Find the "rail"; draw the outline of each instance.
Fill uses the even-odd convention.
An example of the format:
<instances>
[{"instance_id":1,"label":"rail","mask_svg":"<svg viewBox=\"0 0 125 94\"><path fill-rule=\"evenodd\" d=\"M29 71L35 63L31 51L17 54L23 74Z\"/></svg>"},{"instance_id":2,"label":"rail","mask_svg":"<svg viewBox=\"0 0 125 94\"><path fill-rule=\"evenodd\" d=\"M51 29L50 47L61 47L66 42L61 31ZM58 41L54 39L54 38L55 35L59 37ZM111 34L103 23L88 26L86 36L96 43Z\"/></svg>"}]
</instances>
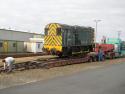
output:
<instances>
[{"instance_id":1,"label":"rail","mask_svg":"<svg viewBox=\"0 0 125 94\"><path fill-rule=\"evenodd\" d=\"M82 58L84 57L74 58L65 58L61 59L63 58L59 59L61 58L54 59L42 60L30 61L19 63L13 64L13 71L17 71L20 70L18 71L25 70L34 69L43 68L47 69L55 67L65 66L66 65L77 64L86 62L90 59L89 58L87 55L86 57ZM0 73L5 72L6 72L3 68L3 66L0 66Z\"/></svg>"}]
</instances>

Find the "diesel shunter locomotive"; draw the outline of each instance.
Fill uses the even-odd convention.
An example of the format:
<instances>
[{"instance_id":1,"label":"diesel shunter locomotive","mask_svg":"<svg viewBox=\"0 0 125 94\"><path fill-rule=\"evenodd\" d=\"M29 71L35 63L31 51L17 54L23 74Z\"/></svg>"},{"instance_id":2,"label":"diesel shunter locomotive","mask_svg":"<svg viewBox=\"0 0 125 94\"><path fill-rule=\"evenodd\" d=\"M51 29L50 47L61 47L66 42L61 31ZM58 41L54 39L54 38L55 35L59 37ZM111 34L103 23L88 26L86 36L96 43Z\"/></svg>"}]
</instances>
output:
<instances>
[{"instance_id":1,"label":"diesel shunter locomotive","mask_svg":"<svg viewBox=\"0 0 125 94\"><path fill-rule=\"evenodd\" d=\"M93 51L94 43L94 29L92 27L76 26L71 26L63 24L55 23L52 23L48 24L45 28L44 45L43 49L47 52L47 53L60 56L64 56L71 55L75 53L84 52L88 52Z\"/></svg>"}]
</instances>

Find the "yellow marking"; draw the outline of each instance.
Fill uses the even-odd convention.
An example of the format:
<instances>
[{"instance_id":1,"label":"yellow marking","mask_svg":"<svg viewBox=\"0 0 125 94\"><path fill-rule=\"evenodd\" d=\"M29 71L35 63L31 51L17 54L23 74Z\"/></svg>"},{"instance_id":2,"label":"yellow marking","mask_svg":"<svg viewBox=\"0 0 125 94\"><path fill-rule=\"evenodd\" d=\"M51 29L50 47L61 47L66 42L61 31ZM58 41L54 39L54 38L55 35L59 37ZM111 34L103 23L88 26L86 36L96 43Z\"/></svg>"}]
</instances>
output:
<instances>
[{"instance_id":1,"label":"yellow marking","mask_svg":"<svg viewBox=\"0 0 125 94\"><path fill-rule=\"evenodd\" d=\"M49 51L54 48L58 51L60 51L61 53L62 49L62 36L57 36L56 34L57 28L61 28L62 27L58 24L54 23L47 25L48 31L48 36L45 36L44 39L45 43L44 44L44 48L49 50Z\"/></svg>"},{"instance_id":2,"label":"yellow marking","mask_svg":"<svg viewBox=\"0 0 125 94\"><path fill-rule=\"evenodd\" d=\"M58 28L54 25L56 24L51 24L49 28L53 28L51 27Z\"/></svg>"},{"instance_id":3,"label":"yellow marking","mask_svg":"<svg viewBox=\"0 0 125 94\"><path fill-rule=\"evenodd\" d=\"M48 41L49 37L50 36L46 36L45 41L46 43Z\"/></svg>"},{"instance_id":4,"label":"yellow marking","mask_svg":"<svg viewBox=\"0 0 125 94\"><path fill-rule=\"evenodd\" d=\"M45 44L51 45L52 43L53 41L54 43L54 45L61 45L61 42L58 36L49 36L49 37L45 42Z\"/></svg>"},{"instance_id":5,"label":"yellow marking","mask_svg":"<svg viewBox=\"0 0 125 94\"><path fill-rule=\"evenodd\" d=\"M49 35L47 41L46 39L46 44L49 45L50 45L50 41L52 40L50 36Z\"/></svg>"},{"instance_id":6,"label":"yellow marking","mask_svg":"<svg viewBox=\"0 0 125 94\"><path fill-rule=\"evenodd\" d=\"M53 46L53 42L51 41L50 40L48 45L50 46Z\"/></svg>"},{"instance_id":7,"label":"yellow marking","mask_svg":"<svg viewBox=\"0 0 125 94\"><path fill-rule=\"evenodd\" d=\"M51 28L52 24L51 25L50 23L49 28Z\"/></svg>"},{"instance_id":8,"label":"yellow marking","mask_svg":"<svg viewBox=\"0 0 125 94\"><path fill-rule=\"evenodd\" d=\"M60 28L62 27L57 23L52 23L50 24L49 24L45 27L48 28L49 28L54 24L56 25L56 29L57 27Z\"/></svg>"},{"instance_id":9,"label":"yellow marking","mask_svg":"<svg viewBox=\"0 0 125 94\"><path fill-rule=\"evenodd\" d=\"M47 45L52 45L50 44L52 41L52 37L50 35L47 42Z\"/></svg>"},{"instance_id":10,"label":"yellow marking","mask_svg":"<svg viewBox=\"0 0 125 94\"><path fill-rule=\"evenodd\" d=\"M49 35L55 35L56 30L54 29L56 28L49 28Z\"/></svg>"},{"instance_id":11,"label":"yellow marking","mask_svg":"<svg viewBox=\"0 0 125 94\"><path fill-rule=\"evenodd\" d=\"M49 51L54 48L55 50L56 48L56 50L61 52L62 50L62 46L50 46L44 45L44 48L47 48L48 50Z\"/></svg>"},{"instance_id":12,"label":"yellow marking","mask_svg":"<svg viewBox=\"0 0 125 94\"><path fill-rule=\"evenodd\" d=\"M57 43L57 45L60 45L60 43L58 39L57 40L58 37L57 36L55 37L54 38Z\"/></svg>"},{"instance_id":13,"label":"yellow marking","mask_svg":"<svg viewBox=\"0 0 125 94\"><path fill-rule=\"evenodd\" d=\"M45 44L47 44L47 42L49 38L47 35L44 39Z\"/></svg>"},{"instance_id":14,"label":"yellow marking","mask_svg":"<svg viewBox=\"0 0 125 94\"><path fill-rule=\"evenodd\" d=\"M8 42L6 41L5 40L3 44L4 52L8 52Z\"/></svg>"},{"instance_id":15,"label":"yellow marking","mask_svg":"<svg viewBox=\"0 0 125 94\"><path fill-rule=\"evenodd\" d=\"M56 30L55 29L51 29L50 31L49 29L49 35L56 35Z\"/></svg>"},{"instance_id":16,"label":"yellow marking","mask_svg":"<svg viewBox=\"0 0 125 94\"><path fill-rule=\"evenodd\" d=\"M44 39L45 43L48 38L48 36L45 36Z\"/></svg>"},{"instance_id":17,"label":"yellow marking","mask_svg":"<svg viewBox=\"0 0 125 94\"><path fill-rule=\"evenodd\" d=\"M60 43L61 45L62 43L62 37L60 36L58 36L58 40Z\"/></svg>"},{"instance_id":18,"label":"yellow marking","mask_svg":"<svg viewBox=\"0 0 125 94\"><path fill-rule=\"evenodd\" d=\"M53 25L55 26L53 27L58 28L56 24Z\"/></svg>"},{"instance_id":19,"label":"yellow marking","mask_svg":"<svg viewBox=\"0 0 125 94\"><path fill-rule=\"evenodd\" d=\"M54 37L56 44L56 46L61 45L57 39L57 37Z\"/></svg>"}]
</instances>

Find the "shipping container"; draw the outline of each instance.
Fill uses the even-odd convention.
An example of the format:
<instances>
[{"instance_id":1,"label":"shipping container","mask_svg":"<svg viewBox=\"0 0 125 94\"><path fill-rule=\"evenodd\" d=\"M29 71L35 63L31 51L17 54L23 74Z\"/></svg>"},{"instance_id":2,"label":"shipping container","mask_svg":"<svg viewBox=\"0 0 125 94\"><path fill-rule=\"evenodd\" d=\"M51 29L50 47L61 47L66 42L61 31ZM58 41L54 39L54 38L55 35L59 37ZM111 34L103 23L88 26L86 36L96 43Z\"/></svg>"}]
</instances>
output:
<instances>
[{"instance_id":1,"label":"shipping container","mask_svg":"<svg viewBox=\"0 0 125 94\"><path fill-rule=\"evenodd\" d=\"M125 56L125 41L122 41L121 44L121 52L122 56Z\"/></svg>"},{"instance_id":2,"label":"shipping container","mask_svg":"<svg viewBox=\"0 0 125 94\"><path fill-rule=\"evenodd\" d=\"M113 44L115 47L115 51L114 49L115 52L120 54L121 52L121 39L115 38L108 38L106 42L108 44Z\"/></svg>"},{"instance_id":3,"label":"shipping container","mask_svg":"<svg viewBox=\"0 0 125 94\"><path fill-rule=\"evenodd\" d=\"M121 39L115 38L108 38L106 42L108 44L121 44Z\"/></svg>"}]
</instances>

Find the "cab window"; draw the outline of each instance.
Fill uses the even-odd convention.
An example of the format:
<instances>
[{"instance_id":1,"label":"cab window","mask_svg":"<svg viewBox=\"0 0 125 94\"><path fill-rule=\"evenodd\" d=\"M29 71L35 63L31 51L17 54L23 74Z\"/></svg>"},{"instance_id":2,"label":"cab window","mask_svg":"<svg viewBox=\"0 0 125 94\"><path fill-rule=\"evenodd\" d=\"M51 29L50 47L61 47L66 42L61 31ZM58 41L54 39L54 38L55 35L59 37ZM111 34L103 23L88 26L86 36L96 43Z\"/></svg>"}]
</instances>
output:
<instances>
[{"instance_id":1,"label":"cab window","mask_svg":"<svg viewBox=\"0 0 125 94\"><path fill-rule=\"evenodd\" d=\"M56 33L59 37L61 34L61 28L57 28Z\"/></svg>"},{"instance_id":2,"label":"cab window","mask_svg":"<svg viewBox=\"0 0 125 94\"><path fill-rule=\"evenodd\" d=\"M45 28L45 35L48 35L48 28Z\"/></svg>"}]
</instances>

